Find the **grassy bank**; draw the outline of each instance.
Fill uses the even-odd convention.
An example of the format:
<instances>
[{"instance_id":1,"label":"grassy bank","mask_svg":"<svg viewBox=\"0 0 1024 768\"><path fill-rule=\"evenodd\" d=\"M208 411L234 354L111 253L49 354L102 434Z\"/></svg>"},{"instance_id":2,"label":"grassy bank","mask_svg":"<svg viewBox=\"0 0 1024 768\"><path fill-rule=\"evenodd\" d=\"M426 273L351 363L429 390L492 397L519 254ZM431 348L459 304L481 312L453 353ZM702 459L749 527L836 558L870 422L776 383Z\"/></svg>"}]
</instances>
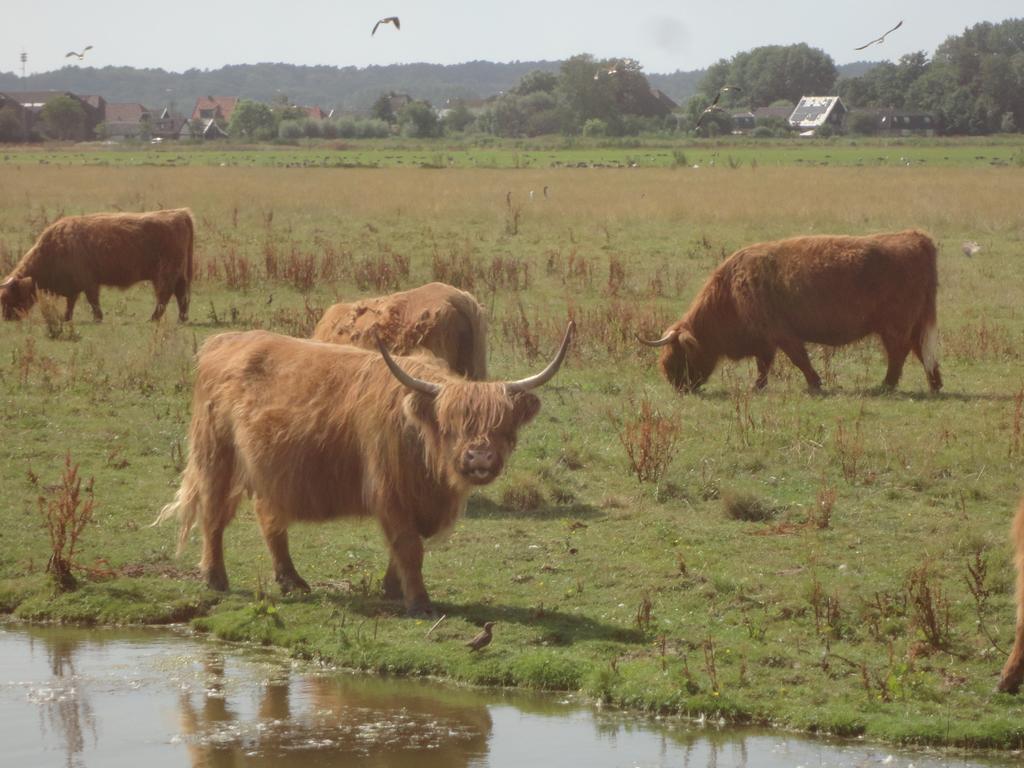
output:
<instances>
[{"instance_id":1,"label":"grassy bank","mask_svg":"<svg viewBox=\"0 0 1024 768\"><path fill-rule=\"evenodd\" d=\"M397 673L436 674L470 682L578 690L628 708L698 713L905 742L1019 749L1024 741L1024 705L992 690L1013 633L1012 575L1006 529L1021 486L1024 343L1021 172L1014 164L823 166L718 163L700 168L590 168L288 168L196 163L168 168L121 164L122 153L96 154L111 164L79 164L68 153L42 165L26 153L0 167L0 262L7 268L58 213L187 205L196 212L198 268L190 325L146 323L153 303L149 288L103 292L104 324L93 324L84 305L73 328L45 322L38 308L28 322L1 326L0 608L22 619L114 623L183 620L225 637L272 643L351 666ZM231 594L211 595L195 578L196 542L175 560L176 530L147 527L174 492L186 447L193 351L206 336L228 329L260 327L303 336L333 300L409 287L434 278L471 289L490 312L491 374L509 379L532 369L553 349L570 313L581 330L566 369L541 392L542 414L524 433L504 477L472 497L466 517L425 558L426 585L447 620L432 633L377 595L387 558L374 524L345 522L292 529L292 556L314 593L281 599L271 583L269 560L247 504L226 535ZM654 353L633 343L633 331L655 334L681 313L721 257L748 242L801 233L861 233L911 226L928 229L941 245L939 314L946 390L929 397L921 368L910 361L897 393L877 391L886 365L876 342L813 353L828 394L810 398L797 371L780 357L766 393L751 395L752 363L724 365L700 395L680 397L657 375ZM95 518L81 536L79 590L57 595L44 571L51 550L36 499L53 497L67 452L94 483ZM659 479L639 482L623 447L647 403L647 426L675 436ZM471 656L462 645L486 619L499 622L489 649ZM960 251L967 238L983 245L972 259Z\"/></svg>"}]
</instances>

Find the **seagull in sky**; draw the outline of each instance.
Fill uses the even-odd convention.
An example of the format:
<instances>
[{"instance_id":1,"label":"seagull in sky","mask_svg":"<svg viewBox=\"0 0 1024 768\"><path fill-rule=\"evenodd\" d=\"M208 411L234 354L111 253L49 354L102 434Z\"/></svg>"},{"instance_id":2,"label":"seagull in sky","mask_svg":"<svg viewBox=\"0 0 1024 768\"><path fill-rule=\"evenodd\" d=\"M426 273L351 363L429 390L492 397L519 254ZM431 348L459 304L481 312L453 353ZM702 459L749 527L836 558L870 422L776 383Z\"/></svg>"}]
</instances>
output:
<instances>
[{"instance_id":1,"label":"seagull in sky","mask_svg":"<svg viewBox=\"0 0 1024 768\"><path fill-rule=\"evenodd\" d=\"M371 36L373 36L381 24L393 24L397 30L400 30L400 19L396 16L390 16L381 19L376 22L371 32Z\"/></svg>"},{"instance_id":2,"label":"seagull in sky","mask_svg":"<svg viewBox=\"0 0 1024 768\"><path fill-rule=\"evenodd\" d=\"M867 43L854 49L858 51L862 50L874 44L883 42L888 34L900 28L903 24L903 20L900 20L895 26L887 31L879 37L870 41Z\"/></svg>"},{"instance_id":3,"label":"seagull in sky","mask_svg":"<svg viewBox=\"0 0 1024 768\"><path fill-rule=\"evenodd\" d=\"M719 90L711 104L702 111L695 126L698 129L701 125L705 116L715 111L724 111L721 107L717 106L723 92L728 91L735 91L742 92L742 87L731 85L724 85Z\"/></svg>"},{"instance_id":4,"label":"seagull in sky","mask_svg":"<svg viewBox=\"0 0 1024 768\"><path fill-rule=\"evenodd\" d=\"M91 50L94 47L91 45L86 45L81 52L71 51L66 54L64 58L69 58L73 56L78 58L79 60L83 60L87 51Z\"/></svg>"}]
</instances>

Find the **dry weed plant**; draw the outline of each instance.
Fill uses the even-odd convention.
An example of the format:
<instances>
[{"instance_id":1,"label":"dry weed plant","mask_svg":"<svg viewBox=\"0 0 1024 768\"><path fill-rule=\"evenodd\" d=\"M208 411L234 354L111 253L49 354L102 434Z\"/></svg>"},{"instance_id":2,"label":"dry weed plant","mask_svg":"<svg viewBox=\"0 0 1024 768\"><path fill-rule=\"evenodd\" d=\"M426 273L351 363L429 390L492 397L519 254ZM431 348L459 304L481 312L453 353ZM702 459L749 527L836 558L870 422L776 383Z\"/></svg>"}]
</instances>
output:
<instances>
[{"instance_id":1,"label":"dry weed plant","mask_svg":"<svg viewBox=\"0 0 1024 768\"><path fill-rule=\"evenodd\" d=\"M865 450L863 437L861 429L861 419L859 415L850 430L842 418L838 419L835 433L834 444L835 451L844 479L851 485L856 483L862 469L862 462Z\"/></svg>"},{"instance_id":2,"label":"dry weed plant","mask_svg":"<svg viewBox=\"0 0 1024 768\"><path fill-rule=\"evenodd\" d=\"M929 562L926 561L908 575L905 586L911 615L911 626L917 628L930 648L934 650L944 650L949 648L952 642L951 629L950 602L942 586L937 580Z\"/></svg>"},{"instance_id":3,"label":"dry weed plant","mask_svg":"<svg viewBox=\"0 0 1024 768\"><path fill-rule=\"evenodd\" d=\"M618 423L610 416L629 461L631 471L640 482L659 482L676 454L681 427L677 418L664 415L653 407L646 395L637 406L636 416L631 419L627 418Z\"/></svg>"},{"instance_id":4,"label":"dry weed plant","mask_svg":"<svg viewBox=\"0 0 1024 768\"><path fill-rule=\"evenodd\" d=\"M40 496L36 502L50 539L51 553L46 571L51 573L58 588L63 591L73 590L78 584L71 570L83 568L75 560L81 535L93 519L94 507L93 478L89 480L83 492L81 479L78 474L79 464L72 464L70 452L65 455L64 469L60 483L46 496Z\"/></svg>"},{"instance_id":5,"label":"dry weed plant","mask_svg":"<svg viewBox=\"0 0 1024 768\"><path fill-rule=\"evenodd\" d=\"M1013 399L1014 405L1011 427L1011 431L1009 449L1009 457L1013 458L1021 456L1022 446L1022 440L1024 429L1024 385L1015 395Z\"/></svg>"}]
</instances>

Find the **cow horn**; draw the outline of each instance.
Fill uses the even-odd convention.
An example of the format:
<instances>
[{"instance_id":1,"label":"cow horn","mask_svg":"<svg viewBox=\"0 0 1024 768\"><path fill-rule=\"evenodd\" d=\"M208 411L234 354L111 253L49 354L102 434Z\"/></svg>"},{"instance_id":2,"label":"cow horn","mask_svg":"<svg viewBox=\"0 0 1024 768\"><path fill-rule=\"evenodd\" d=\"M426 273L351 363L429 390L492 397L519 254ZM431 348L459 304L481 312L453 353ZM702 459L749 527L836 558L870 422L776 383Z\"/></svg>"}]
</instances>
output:
<instances>
[{"instance_id":1,"label":"cow horn","mask_svg":"<svg viewBox=\"0 0 1024 768\"><path fill-rule=\"evenodd\" d=\"M669 344L672 340L676 338L678 334L678 330L673 329L666 332L664 336L656 340L650 340L642 338L639 334L634 334L636 339L642 344L652 347L660 347Z\"/></svg>"},{"instance_id":2,"label":"cow horn","mask_svg":"<svg viewBox=\"0 0 1024 768\"><path fill-rule=\"evenodd\" d=\"M377 345L386 364L394 376L402 383L411 389L432 396L436 396L442 388L438 385L415 378L405 371L393 360L385 346L378 336L376 338Z\"/></svg>"},{"instance_id":3,"label":"cow horn","mask_svg":"<svg viewBox=\"0 0 1024 768\"><path fill-rule=\"evenodd\" d=\"M14 283L15 278L10 278L0 283L0 289L5 288Z\"/></svg>"},{"instance_id":4,"label":"cow horn","mask_svg":"<svg viewBox=\"0 0 1024 768\"><path fill-rule=\"evenodd\" d=\"M505 383L506 391L510 394L518 392L524 392L540 386L550 380L558 371L565 357L575 329L575 321L570 321L565 333L561 346L554 358L544 370L530 377L516 381Z\"/></svg>"}]
</instances>

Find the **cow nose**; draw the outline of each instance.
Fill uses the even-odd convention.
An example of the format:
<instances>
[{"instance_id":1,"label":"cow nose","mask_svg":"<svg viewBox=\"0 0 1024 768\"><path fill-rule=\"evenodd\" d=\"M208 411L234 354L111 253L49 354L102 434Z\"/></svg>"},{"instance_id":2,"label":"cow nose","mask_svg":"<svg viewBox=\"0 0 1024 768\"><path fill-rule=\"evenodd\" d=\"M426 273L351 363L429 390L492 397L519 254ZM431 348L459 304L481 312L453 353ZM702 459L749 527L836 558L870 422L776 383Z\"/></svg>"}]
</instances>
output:
<instances>
[{"instance_id":1,"label":"cow nose","mask_svg":"<svg viewBox=\"0 0 1024 768\"><path fill-rule=\"evenodd\" d=\"M496 456L495 452L490 449L468 449L466 452L466 464L469 469L489 469L494 465Z\"/></svg>"}]
</instances>

